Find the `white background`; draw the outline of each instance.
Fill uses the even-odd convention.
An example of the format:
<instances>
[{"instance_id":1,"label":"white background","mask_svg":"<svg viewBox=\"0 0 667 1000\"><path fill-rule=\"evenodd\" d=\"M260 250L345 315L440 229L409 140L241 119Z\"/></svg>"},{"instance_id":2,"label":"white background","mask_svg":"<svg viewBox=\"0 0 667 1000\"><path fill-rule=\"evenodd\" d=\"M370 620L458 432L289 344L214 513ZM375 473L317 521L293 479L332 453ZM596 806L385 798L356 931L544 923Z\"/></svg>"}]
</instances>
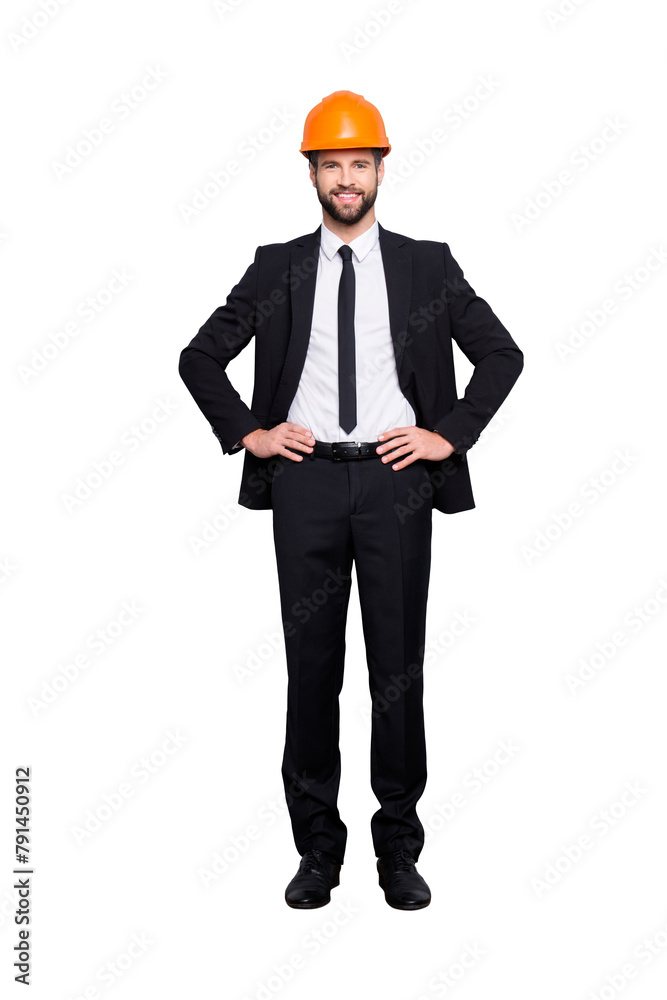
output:
<instances>
[{"instance_id":1,"label":"white background","mask_svg":"<svg viewBox=\"0 0 667 1000\"><path fill-rule=\"evenodd\" d=\"M278 3L260 0L215 4L150 0L47 3L8 1L3 6L1 217L3 490L1 602L4 630L0 975L13 979L13 785L16 766L32 766L33 997L338 997L344 989L356 996L486 998L504 992L529 1000L663 996L666 982L664 638L667 571L664 531L664 310L665 273L663 37L653 4L595 0L561 5L531 2ZM429 835L418 866L434 893L431 906L414 914L389 909L377 884L369 821L377 806L369 785L368 685L355 583L351 603L342 709L340 809L350 834L341 883L322 910L290 911L282 895L299 862L281 795L286 679L270 514L237 506L243 454L226 457L178 375L178 354L246 270L257 246L313 232L322 217L299 147L306 113L336 89L352 89L379 106L392 146L375 210L384 228L419 239L446 241L478 294L484 296L526 354L517 387L468 457L477 508L454 516L435 512L427 638L434 651L424 674L429 780L418 810ZM182 212L210 176L235 158L243 167L188 223ZM106 116L113 129L59 179L56 165ZM66 500L116 450L123 460L73 508ZM253 346L229 367L233 383L250 402ZM152 88L123 116L117 104L153 70ZM114 270L126 273L127 286L105 300ZM473 369L457 351L459 395ZM265 142L252 161L240 151L259 133ZM100 310L91 323L78 310L90 295ZM280 131L267 132L277 109L289 119ZM576 689L567 684L593 658L594 665ZM101 653L89 645L98 628L108 638ZM204 885L218 855L228 868ZM456 615L475 621L453 638Z\"/></svg>"}]
</instances>

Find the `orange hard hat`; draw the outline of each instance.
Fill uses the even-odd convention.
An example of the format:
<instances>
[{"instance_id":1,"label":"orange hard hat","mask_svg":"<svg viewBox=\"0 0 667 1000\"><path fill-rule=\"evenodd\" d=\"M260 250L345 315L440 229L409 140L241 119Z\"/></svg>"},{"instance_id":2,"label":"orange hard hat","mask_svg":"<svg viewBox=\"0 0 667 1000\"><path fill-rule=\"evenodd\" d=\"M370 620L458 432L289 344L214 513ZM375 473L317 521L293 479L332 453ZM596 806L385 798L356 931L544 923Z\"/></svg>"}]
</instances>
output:
<instances>
[{"instance_id":1,"label":"orange hard hat","mask_svg":"<svg viewBox=\"0 0 667 1000\"><path fill-rule=\"evenodd\" d=\"M383 120L377 108L362 96L347 90L339 90L327 96L309 112L306 119L300 151L307 157L309 150L382 147L384 157L390 152L391 146L386 135Z\"/></svg>"}]
</instances>

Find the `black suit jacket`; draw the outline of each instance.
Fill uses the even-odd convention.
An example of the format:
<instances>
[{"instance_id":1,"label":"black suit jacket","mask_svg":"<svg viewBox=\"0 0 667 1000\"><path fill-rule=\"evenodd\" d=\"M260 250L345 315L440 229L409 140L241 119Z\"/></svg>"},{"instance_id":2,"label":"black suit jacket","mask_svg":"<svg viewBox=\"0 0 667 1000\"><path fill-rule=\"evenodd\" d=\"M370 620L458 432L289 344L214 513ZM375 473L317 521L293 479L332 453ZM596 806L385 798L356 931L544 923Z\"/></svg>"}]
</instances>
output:
<instances>
[{"instance_id":1,"label":"black suit jacket","mask_svg":"<svg viewBox=\"0 0 667 1000\"><path fill-rule=\"evenodd\" d=\"M413 239L388 231L378 223L380 246L386 279L391 333L400 387L415 411L418 426L440 432L457 450L448 460L428 463L435 509L450 514L475 507L466 454L511 390L523 367L523 354L485 300L478 296L466 280L447 243ZM216 309L181 353L178 371L219 441L224 454L246 451L238 503L252 509L271 509L271 480L280 463L276 457L261 460L235 443L256 428L270 428L285 420L301 376L311 328L320 240L320 227L313 233L286 242L259 246L252 262L223 305ZM226 376L227 365L255 337L255 386L249 408ZM456 393L452 340L475 367L462 398ZM358 391L372 391L372 379L365 390L362 384Z\"/></svg>"}]
</instances>

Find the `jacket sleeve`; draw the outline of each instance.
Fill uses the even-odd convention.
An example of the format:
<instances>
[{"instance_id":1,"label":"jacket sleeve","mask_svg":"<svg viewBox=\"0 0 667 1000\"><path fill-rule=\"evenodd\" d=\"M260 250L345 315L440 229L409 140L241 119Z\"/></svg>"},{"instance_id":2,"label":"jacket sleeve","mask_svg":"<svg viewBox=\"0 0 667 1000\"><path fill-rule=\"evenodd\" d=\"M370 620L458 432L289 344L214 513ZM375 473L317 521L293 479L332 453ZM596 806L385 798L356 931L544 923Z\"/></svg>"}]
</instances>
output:
<instances>
[{"instance_id":1,"label":"jacket sleeve","mask_svg":"<svg viewBox=\"0 0 667 1000\"><path fill-rule=\"evenodd\" d=\"M257 278L261 247L257 247L254 259L239 282L232 288L224 305L217 308L186 347L181 352L179 360L179 374L200 409L208 421L225 454L243 450L240 441L245 435L262 426L231 383L225 370L230 361L248 344L255 332L255 313Z\"/></svg>"},{"instance_id":2,"label":"jacket sleeve","mask_svg":"<svg viewBox=\"0 0 667 1000\"><path fill-rule=\"evenodd\" d=\"M509 393L523 369L523 354L487 302L477 295L465 278L461 268L451 254L448 244L443 243L447 303L450 321L451 336L475 368L462 398L458 399L450 411L437 422L434 428L452 444L459 453L463 454L471 448Z\"/></svg>"}]
</instances>

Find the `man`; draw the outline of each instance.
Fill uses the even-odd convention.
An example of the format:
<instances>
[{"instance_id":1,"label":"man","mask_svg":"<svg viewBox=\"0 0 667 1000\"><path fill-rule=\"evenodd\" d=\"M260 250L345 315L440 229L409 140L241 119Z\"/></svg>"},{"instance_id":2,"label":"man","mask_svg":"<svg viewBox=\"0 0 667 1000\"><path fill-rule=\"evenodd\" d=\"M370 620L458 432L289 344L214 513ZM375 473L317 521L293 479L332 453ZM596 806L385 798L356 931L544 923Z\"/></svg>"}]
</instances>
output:
<instances>
[{"instance_id":1,"label":"man","mask_svg":"<svg viewBox=\"0 0 667 1000\"><path fill-rule=\"evenodd\" d=\"M271 509L288 670L286 735L282 773L300 865L284 896L289 906L306 909L327 904L343 863L347 831L337 809L340 769L338 700L343 680L345 628L353 561L356 569L372 701L371 786L381 806L370 821L379 879L387 904L407 911L428 905L432 894L416 867L425 834L415 808L427 782L422 674L433 508L449 514L474 507L466 454L514 385L523 367L523 354L487 303L470 287L446 243L411 239L383 229L373 211L390 146L379 111L359 94L337 90L308 113L300 151L310 160L310 179L324 211L322 223L315 232L283 244L260 245L246 273L181 354L179 372L227 455L246 449L239 503L251 509ZM227 379L226 366L255 337L255 384L250 408ZM475 367L462 399L456 396L452 339Z\"/></svg>"}]
</instances>

